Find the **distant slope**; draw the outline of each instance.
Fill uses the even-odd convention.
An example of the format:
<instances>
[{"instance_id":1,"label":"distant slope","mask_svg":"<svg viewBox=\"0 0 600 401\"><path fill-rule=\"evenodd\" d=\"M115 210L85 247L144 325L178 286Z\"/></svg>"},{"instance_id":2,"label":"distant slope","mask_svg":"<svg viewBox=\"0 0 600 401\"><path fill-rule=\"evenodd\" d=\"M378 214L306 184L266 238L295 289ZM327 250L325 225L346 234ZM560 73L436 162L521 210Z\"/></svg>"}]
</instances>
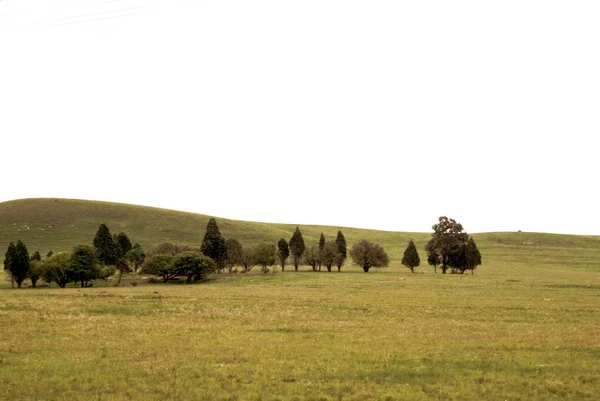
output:
<instances>
[{"instance_id":1,"label":"distant slope","mask_svg":"<svg viewBox=\"0 0 600 401\"><path fill-rule=\"evenodd\" d=\"M147 248L164 241L180 242L195 246L200 246L209 216L163 209L105 202L64 199L25 199L0 203L0 252L3 256L9 241L23 240L31 252L38 250L43 254L49 251L70 250L75 244L90 244L101 222L107 224L112 233L125 232L132 240ZM518 268L530 264L569 266L600 270L600 237L528 233L487 233L474 235L483 256L484 266L498 267L502 266ZM430 233L393 232L324 226L300 225L307 245L316 243L321 232L328 238L333 239L340 228L343 232L349 245L363 238L380 243L389 253L394 266L399 266L403 251L409 238L415 239L421 258L423 271L428 269L423 247ZM217 218L221 232L226 238L235 237L245 245L265 241L274 242L281 238L289 239L296 225L249 222ZM437 216L432 216L432 225L436 220ZM569 259L576 255L574 262Z\"/></svg>"}]
</instances>

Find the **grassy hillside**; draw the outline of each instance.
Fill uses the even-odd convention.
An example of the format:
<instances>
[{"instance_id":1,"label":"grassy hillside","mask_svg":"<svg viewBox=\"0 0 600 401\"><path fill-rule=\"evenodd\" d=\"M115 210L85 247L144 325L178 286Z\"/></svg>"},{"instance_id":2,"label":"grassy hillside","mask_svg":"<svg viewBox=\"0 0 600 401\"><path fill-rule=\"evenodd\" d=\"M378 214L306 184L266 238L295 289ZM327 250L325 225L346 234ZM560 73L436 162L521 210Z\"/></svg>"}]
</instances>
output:
<instances>
[{"instance_id":1,"label":"grassy hillside","mask_svg":"<svg viewBox=\"0 0 600 401\"><path fill-rule=\"evenodd\" d=\"M201 242L209 216L163 209L105 202L59 199L26 199L0 203L0 252L4 252L10 241L23 240L31 252L38 250L43 254L49 251L69 250L76 244L91 243L99 225L106 222L112 233L124 231L134 242L138 242L145 248L164 241L173 241L199 246ZM589 269L600 270L600 236L581 236L528 233L487 233L474 235L483 256L483 273L487 267L498 267L521 269L527 265L545 266L569 266L575 269ZM311 225L300 225L306 244L316 243L321 232L333 240L338 229L342 229L349 245L361 239L367 239L382 244L392 259L392 267L397 266L409 237L414 239L424 260L423 246L431 234L422 233L393 232ZM249 222L217 218L220 229L225 238L234 237L247 244L263 241L275 242L280 238L289 239L296 225ZM438 216L432 216L432 225ZM575 254L575 261L571 260Z\"/></svg>"}]
</instances>

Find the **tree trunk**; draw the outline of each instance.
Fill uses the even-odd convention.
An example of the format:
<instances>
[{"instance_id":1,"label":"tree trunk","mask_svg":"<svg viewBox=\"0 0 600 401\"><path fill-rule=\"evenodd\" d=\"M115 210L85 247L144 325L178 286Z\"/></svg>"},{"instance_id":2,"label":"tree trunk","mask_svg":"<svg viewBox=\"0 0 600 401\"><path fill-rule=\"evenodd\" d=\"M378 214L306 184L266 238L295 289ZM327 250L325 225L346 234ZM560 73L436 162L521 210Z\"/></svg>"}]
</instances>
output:
<instances>
[{"instance_id":1,"label":"tree trunk","mask_svg":"<svg viewBox=\"0 0 600 401\"><path fill-rule=\"evenodd\" d=\"M341 272L341 266L338 266L338 272Z\"/></svg>"},{"instance_id":2,"label":"tree trunk","mask_svg":"<svg viewBox=\"0 0 600 401\"><path fill-rule=\"evenodd\" d=\"M367 273L369 271L370 267L363 267L364 272Z\"/></svg>"},{"instance_id":3,"label":"tree trunk","mask_svg":"<svg viewBox=\"0 0 600 401\"><path fill-rule=\"evenodd\" d=\"M119 277L117 282L115 286L119 286L122 279L122 271L119 272Z\"/></svg>"}]
</instances>

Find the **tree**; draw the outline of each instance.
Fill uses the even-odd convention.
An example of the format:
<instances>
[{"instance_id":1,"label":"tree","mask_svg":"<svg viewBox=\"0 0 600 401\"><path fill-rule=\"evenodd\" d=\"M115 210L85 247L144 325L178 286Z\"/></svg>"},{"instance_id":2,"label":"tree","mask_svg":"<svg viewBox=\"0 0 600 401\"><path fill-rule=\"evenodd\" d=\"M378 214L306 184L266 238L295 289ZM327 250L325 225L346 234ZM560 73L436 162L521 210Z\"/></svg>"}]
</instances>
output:
<instances>
[{"instance_id":1,"label":"tree","mask_svg":"<svg viewBox=\"0 0 600 401\"><path fill-rule=\"evenodd\" d=\"M16 283L18 288L20 288L23 282L28 276L30 268L30 259L28 251L24 243L20 239L14 247L13 255L9 255L9 270Z\"/></svg>"},{"instance_id":2,"label":"tree","mask_svg":"<svg viewBox=\"0 0 600 401\"><path fill-rule=\"evenodd\" d=\"M465 251L465 255L466 269L470 270L472 275L475 269L482 263L481 255L473 238L471 236L466 244Z\"/></svg>"},{"instance_id":3,"label":"tree","mask_svg":"<svg viewBox=\"0 0 600 401\"><path fill-rule=\"evenodd\" d=\"M389 263L388 255L380 245L364 240L362 240L354 245L350 251L350 255L354 263L362 267L364 272L368 272L371 267L387 267Z\"/></svg>"},{"instance_id":4,"label":"tree","mask_svg":"<svg viewBox=\"0 0 600 401\"><path fill-rule=\"evenodd\" d=\"M245 272L248 272L252 270L252 269L257 263L256 251L254 247L243 247L242 251L241 260L241 264L244 269Z\"/></svg>"},{"instance_id":5,"label":"tree","mask_svg":"<svg viewBox=\"0 0 600 401\"><path fill-rule=\"evenodd\" d=\"M338 268L338 272L340 272L343 265L347 257L347 246L345 238L341 230L338 230L335 242L337 244L338 248L338 259L336 262L336 264Z\"/></svg>"},{"instance_id":6,"label":"tree","mask_svg":"<svg viewBox=\"0 0 600 401\"><path fill-rule=\"evenodd\" d=\"M72 281L70 274L71 274L71 254L64 252L54 254L42 261L43 269L43 280L49 283L54 282L61 288L64 288L69 281Z\"/></svg>"},{"instance_id":7,"label":"tree","mask_svg":"<svg viewBox=\"0 0 600 401\"><path fill-rule=\"evenodd\" d=\"M137 272L140 267L144 262L146 258L146 254L140 245L136 243L131 250L127 252L125 256L123 257L132 268L134 272Z\"/></svg>"},{"instance_id":8,"label":"tree","mask_svg":"<svg viewBox=\"0 0 600 401\"><path fill-rule=\"evenodd\" d=\"M214 260L198 252L185 252L176 256L173 260L173 268L177 275L186 276L188 283L204 279L207 275L216 271L217 265Z\"/></svg>"},{"instance_id":9,"label":"tree","mask_svg":"<svg viewBox=\"0 0 600 401\"><path fill-rule=\"evenodd\" d=\"M242 247L240 243L237 239L232 238L226 240L226 246L227 250L225 260L225 265L228 269L228 271L230 274L233 270L234 266L241 264L242 260L243 251Z\"/></svg>"},{"instance_id":10,"label":"tree","mask_svg":"<svg viewBox=\"0 0 600 401\"><path fill-rule=\"evenodd\" d=\"M42 278L43 274L43 265L41 261L36 259L32 259L31 261L30 259L30 267L29 271L28 276L31 281L33 289L34 288L36 288L36 285L38 281Z\"/></svg>"},{"instance_id":11,"label":"tree","mask_svg":"<svg viewBox=\"0 0 600 401\"><path fill-rule=\"evenodd\" d=\"M255 251L255 258L256 264L260 265L263 273L268 273L268 267L273 265L277 262L275 256L276 252L275 245L268 243L263 243L256 246Z\"/></svg>"},{"instance_id":12,"label":"tree","mask_svg":"<svg viewBox=\"0 0 600 401\"><path fill-rule=\"evenodd\" d=\"M319 253L318 266L318 270L321 271L321 269L323 262L321 258L322 255L324 250L325 244L325 238L323 233L321 233L320 236L318 244Z\"/></svg>"},{"instance_id":13,"label":"tree","mask_svg":"<svg viewBox=\"0 0 600 401\"><path fill-rule=\"evenodd\" d=\"M81 287L89 287L89 282L98 278L100 274L100 269L98 265L99 261L96 248L86 245L79 245L74 247L71 257L70 268L70 277L73 281L81 283Z\"/></svg>"},{"instance_id":14,"label":"tree","mask_svg":"<svg viewBox=\"0 0 600 401\"><path fill-rule=\"evenodd\" d=\"M54 253L51 249L46 255L46 258L49 258L54 255Z\"/></svg>"},{"instance_id":15,"label":"tree","mask_svg":"<svg viewBox=\"0 0 600 401\"><path fill-rule=\"evenodd\" d=\"M119 272L119 275L118 280L115 286L119 286L122 279L123 274L125 273L129 273L133 270L132 269L129 264L125 258L122 258L117 261L115 265L115 269Z\"/></svg>"},{"instance_id":16,"label":"tree","mask_svg":"<svg viewBox=\"0 0 600 401\"><path fill-rule=\"evenodd\" d=\"M123 232L122 232L117 235L115 243L118 253L118 258L120 258L126 255L133 247L130 240L127 235Z\"/></svg>"},{"instance_id":17,"label":"tree","mask_svg":"<svg viewBox=\"0 0 600 401\"><path fill-rule=\"evenodd\" d=\"M401 263L410 269L413 274L414 272L414 268L420 265L420 260L415 244L411 238L406 249L404 252L403 258Z\"/></svg>"},{"instance_id":18,"label":"tree","mask_svg":"<svg viewBox=\"0 0 600 401\"><path fill-rule=\"evenodd\" d=\"M442 215L439 219L439 223L432 226L433 231L430 245L429 246L429 252L436 252L438 256L439 261L442 266L442 273L445 274L448 268L460 268L461 259L458 257L460 253L460 247L466 243L468 236L461 224Z\"/></svg>"},{"instance_id":19,"label":"tree","mask_svg":"<svg viewBox=\"0 0 600 401\"><path fill-rule=\"evenodd\" d=\"M289 242L289 246L292 259L295 269L295 271L298 271L299 261L300 263L301 258L305 251L305 244L301 232L297 226Z\"/></svg>"},{"instance_id":20,"label":"tree","mask_svg":"<svg viewBox=\"0 0 600 401\"><path fill-rule=\"evenodd\" d=\"M30 261L41 261L42 259L40 254L39 251L37 251L30 257Z\"/></svg>"},{"instance_id":21,"label":"tree","mask_svg":"<svg viewBox=\"0 0 600 401\"><path fill-rule=\"evenodd\" d=\"M4 265L4 269L11 277L11 285L13 289L14 287L14 278L11 273L12 262L15 257L16 249L15 245L12 241L9 245L5 254Z\"/></svg>"},{"instance_id":22,"label":"tree","mask_svg":"<svg viewBox=\"0 0 600 401\"><path fill-rule=\"evenodd\" d=\"M434 273L437 274L437 267L440 263L438 254L434 247L434 240L430 239L427 243L425 247L425 248L427 255L427 260L428 264L434 267Z\"/></svg>"},{"instance_id":23,"label":"tree","mask_svg":"<svg viewBox=\"0 0 600 401\"><path fill-rule=\"evenodd\" d=\"M310 266L311 266L312 270L316 272L317 270L318 263L320 258L319 255L318 244L317 246L316 244L311 247L307 249L306 250L303 257L304 261L304 263Z\"/></svg>"},{"instance_id":24,"label":"tree","mask_svg":"<svg viewBox=\"0 0 600 401\"><path fill-rule=\"evenodd\" d=\"M216 262L219 270L223 267L227 250L225 241L220 232L216 220L212 217L208 222L207 226L200 250L202 254L211 258Z\"/></svg>"},{"instance_id":25,"label":"tree","mask_svg":"<svg viewBox=\"0 0 600 401\"><path fill-rule=\"evenodd\" d=\"M108 228L105 224L101 224L99 228L93 241L93 245L96 250L97 254L97 259L102 263L106 265L114 265L117 261L119 257L118 253L118 249Z\"/></svg>"},{"instance_id":26,"label":"tree","mask_svg":"<svg viewBox=\"0 0 600 401\"><path fill-rule=\"evenodd\" d=\"M140 272L144 274L154 275L162 278L165 283L169 280L177 276L177 272L174 267L173 262L175 257L170 254L156 254L146 259L144 263L142 264Z\"/></svg>"},{"instance_id":27,"label":"tree","mask_svg":"<svg viewBox=\"0 0 600 401\"><path fill-rule=\"evenodd\" d=\"M290 254L290 251L289 246L286 240L282 238L278 241L277 248L278 246L277 254L280 266L281 266L283 272L285 267L286 261Z\"/></svg>"},{"instance_id":28,"label":"tree","mask_svg":"<svg viewBox=\"0 0 600 401\"><path fill-rule=\"evenodd\" d=\"M320 255L319 261L326 267L328 272L331 272L332 266L335 263L339 260L340 256L338 244L332 241L326 241L319 253Z\"/></svg>"}]
</instances>

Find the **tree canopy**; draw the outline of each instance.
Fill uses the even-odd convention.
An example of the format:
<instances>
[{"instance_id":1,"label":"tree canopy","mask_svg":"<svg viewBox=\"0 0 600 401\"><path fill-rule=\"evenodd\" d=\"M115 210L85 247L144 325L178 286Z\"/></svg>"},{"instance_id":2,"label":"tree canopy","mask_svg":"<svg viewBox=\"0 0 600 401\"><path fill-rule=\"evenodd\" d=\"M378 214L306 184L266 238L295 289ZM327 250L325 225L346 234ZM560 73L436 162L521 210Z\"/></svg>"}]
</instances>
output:
<instances>
[{"instance_id":1,"label":"tree canopy","mask_svg":"<svg viewBox=\"0 0 600 401\"><path fill-rule=\"evenodd\" d=\"M296 271L298 271L298 267L302 256L306 249L303 237L299 227L296 228L289 242L290 253L292 257L292 261L294 265Z\"/></svg>"},{"instance_id":2,"label":"tree canopy","mask_svg":"<svg viewBox=\"0 0 600 401\"><path fill-rule=\"evenodd\" d=\"M102 263L106 265L114 265L117 261L119 257L117 247L111 234L109 229L105 224L101 224L99 227L97 232L93 241L93 245L96 250L98 260Z\"/></svg>"},{"instance_id":3,"label":"tree canopy","mask_svg":"<svg viewBox=\"0 0 600 401\"><path fill-rule=\"evenodd\" d=\"M431 240L427 247L428 255L428 261L430 252L435 252L442 268L442 273L446 274L447 268L460 269L462 262L459 256L461 252L461 246L465 245L468 237L461 224L457 223L454 219L450 219L442 215L437 224L432 226L433 231Z\"/></svg>"},{"instance_id":4,"label":"tree canopy","mask_svg":"<svg viewBox=\"0 0 600 401\"><path fill-rule=\"evenodd\" d=\"M339 254L338 259L336 263L338 268L338 272L341 271L341 267L342 267L347 257L347 246L345 238L341 230L338 230L335 242L337 244L338 248L338 252Z\"/></svg>"},{"instance_id":5,"label":"tree canopy","mask_svg":"<svg viewBox=\"0 0 600 401\"><path fill-rule=\"evenodd\" d=\"M368 272L373 267L387 267L389 264L389 258L387 254L380 245L365 240L361 240L351 248L350 255L354 263L359 266L362 267L364 272Z\"/></svg>"},{"instance_id":6,"label":"tree canopy","mask_svg":"<svg viewBox=\"0 0 600 401\"><path fill-rule=\"evenodd\" d=\"M285 239L281 238L278 242L277 247L278 247L277 254L279 263L282 269L282 271L284 271L286 262L290 254L290 250L287 242Z\"/></svg>"},{"instance_id":7,"label":"tree canopy","mask_svg":"<svg viewBox=\"0 0 600 401\"><path fill-rule=\"evenodd\" d=\"M219 269L223 267L227 252L227 248L225 240L220 233L216 219L212 218L208 222L207 226L200 250L202 254L212 259L216 262Z\"/></svg>"},{"instance_id":8,"label":"tree canopy","mask_svg":"<svg viewBox=\"0 0 600 401\"><path fill-rule=\"evenodd\" d=\"M414 272L414 268L420 265L420 259L415 245L412 239L410 239L406 249L405 250L403 255L402 264L403 265L410 269L413 274Z\"/></svg>"}]
</instances>

